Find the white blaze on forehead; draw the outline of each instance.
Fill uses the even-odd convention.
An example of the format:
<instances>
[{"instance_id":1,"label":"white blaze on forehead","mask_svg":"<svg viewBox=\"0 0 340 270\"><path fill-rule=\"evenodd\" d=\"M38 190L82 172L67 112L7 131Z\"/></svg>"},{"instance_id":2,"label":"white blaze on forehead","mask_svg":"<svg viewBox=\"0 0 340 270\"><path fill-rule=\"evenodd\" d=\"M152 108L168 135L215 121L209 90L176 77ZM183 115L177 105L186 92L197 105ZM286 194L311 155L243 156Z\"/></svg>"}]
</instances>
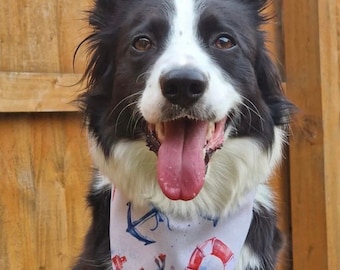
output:
<instances>
[{"instance_id":1,"label":"white blaze on forehead","mask_svg":"<svg viewBox=\"0 0 340 270\"><path fill-rule=\"evenodd\" d=\"M197 61L197 57L202 54L197 35L197 11L195 7L195 0L174 0L175 8L175 15L173 20L171 38L169 41L168 53L173 57L169 57L170 66L174 65L178 66L193 65Z\"/></svg>"},{"instance_id":2,"label":"white blaze on forehead","mask_svg":"<svg viewBox=\"0 0 340 270\"><path fill-rule=\"evenodd\" d=\"M159 122L165 100L161 92L159 80L162 75L174 68L178 68L186 66L198 67L205 74L204 65L209 59L207 55L203 52L199 45L198 39L196 35L197 29L195 2L192 0L174 0L173 4L174 8L173 13L169 16L170 22L170 29L166 44L166 48L154 65L150 72L150 76L148 80L142 97L139 104L139 107L142 114L147 121L154 124Z\"/></svg>"}]
</instances>

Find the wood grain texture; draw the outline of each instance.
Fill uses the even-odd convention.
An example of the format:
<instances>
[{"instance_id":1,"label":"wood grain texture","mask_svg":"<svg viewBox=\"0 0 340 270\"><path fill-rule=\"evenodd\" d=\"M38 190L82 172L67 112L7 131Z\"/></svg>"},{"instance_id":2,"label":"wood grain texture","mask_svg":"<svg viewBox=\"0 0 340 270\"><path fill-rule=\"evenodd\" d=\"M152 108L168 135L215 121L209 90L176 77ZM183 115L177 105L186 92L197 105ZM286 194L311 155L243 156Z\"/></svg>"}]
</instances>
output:
<instances>
[{"instance_id":1,"label":"wood grain texture","mask_svg":"<svg viewBox=\"0 0 340 270\"><path fill-rule=\"evenodd\" d=\"M92 5L93 1L89 0L74 1L70 0L57 0L57 16L58 20L57 22L58 44L58 55L60 72L67 73L82 73L86 59L85 55L86 49L84 46L80 48L75 58L75 66L71 65L75 51L80 42L87 36L90 30L88 26L87 19L88 14L86 13Z\"/></svg>"},{"instance_id":2,"label":"wood grain texture","mask_svg":"<svg viewBox=\"0 0 340 270\"><path fill-rule=\"evenodd\" d=\"M80 89L80 85L73 85L80 79L79 74L73 75L74 72L82 73L86 59L83 54L84 49L79 50L73 67L73 56L76 48L86 35L89 30L85 21L85 10L89 9L91 0L73 1L68 0L50 1L43 2L36 0L31 1L25 0L15 0L9 4L5 1L0 1L0 112L71 111L78 109L70 103L77 95L76 91Z\"/></svg>"},{"instance_id":3,"label":"wood grain texture","mask_svg":"<svg viewBox=\"0 0 340 270\"><path fill-rule=\"evenodd\" d=\"M87 30L85 22L81 20L84 16L83 10L88 8L91 2L90 0L74 1L67 0L53 1L25 0L16 0L9 3L6 1L0 1L0 71L13 72L46 72L50 73L61 72L69 73L73 71L73 67L72 63L74 50L80 42L85 37ZM82 73L84 58L79 58L76 68L76 72Z\"/></svg>"},{"instance_id":4,"label":"wood grain texture","mask_svg":"<svg viewBox=\"0 0 340 270\"><path fill-rule=\"evenodd\" d=\"M289 270L293 269L292 266L291 233L291 224L290 201L290 196L289 173L289 169L287 157L288 155L288 147L285 148L284 155L287 158L284 158L282 163L276 171L270 181L274 194L277 207L278 217L278 226L283 234L284 240L284 244L283 248L280 253L278 264L275 270Z\"/></svg>"},{"instance_id":5,"label":"wood grain texture","mask_svg":"<svg viewBox=\"0 0 340 270\"><path fill-rule=\"evenodd\" d=\"M66 111L74 111L78 110L77 106L73 102L80 93L82 86L78 83L81 77L79 74L47 73L0 72L0 112L43 112Z\"/></svg>"},{"instance_id":6,"label":"wood grain texture","mask_svg":"<svg viewBox=\"0 0 340 270\"><path fill-rule=\"evenodd\" d=\"M0 269L12 270L25 269L47 269L52 270L69 269L73 259L79 252L85 231L89 222L89 216L86 209L84 196L91 173L87 146L80 125L81 119L75 114L12 114L2 115L0 119L0 164L1 172L0 221Z\"/></svg>"},{"instance_id":7,"label":"wood grain texture","mask_svg":"<svg viewBox=\"0 0 340 270\"><path fill-rule=\"evenodd\" d=\"M1 22L0 26L1 46L1 52L0 71L24 71L59 72L59 67L58 58L56 57L58 48L56 39L57 35L57 20L55 10L55 1L46 1L42 2L37 0L30 1L21 0L14 1L9 4L5 1L0 1L0 14Z\"/></svg>"},{"instance_id":8,"label":"wood grain texture","mask_svg":"<svg viewBox=\"0 0 340 270\"><path fill-rule=\"evenodd\" d=\"M287 0L282 3L284 16L287 88L288 94L301 110L299 118L296 122L294 127L290 150L291 193L293 254L293 268L298 270L303 269L331 270L339 269L340 247L339 237L340 225L339 219L340 199L340 172L339 167L340 147L339 143L340 135L340 116L338 34L340 25L335 23L339 13L339 5L336 0Z\"/></svg>"},{"instance_id":9,"label":"wood grain texture","mask_svg":"<svg viewBox=\"0 0 340 270\"><path fill-rule=\"evenodd\" d=\"M267 16L268 20L264 23L263 28L266 32L265 38L266 40L266 46L269 52L271 57L281 72L282 78L285 81L284 74L284 54L283 45L282 22L282 16L281 12L282 8L281 7L282 5L281 0L276 0L268 2L270 3L263 12Z\"/></svg>"},{"instance_id":10,"label":"wood grain texture","mask_svg":"<svg viewBox=\"0 0 340 270\"><path fill-rule=\"evenodd\" d=\"M340 13L339 7L340 5L338 0L330 0L328 1L319 1L318 5L319 13L319 23L320 65L321 81L322 103L322 110L324 137L324 171L326 206L326 219L327 239L328 261L328 269L340 269L340 174L340 102L340 73L339 50L340 21L339 17Z\"/></svg>"}]
</instances>

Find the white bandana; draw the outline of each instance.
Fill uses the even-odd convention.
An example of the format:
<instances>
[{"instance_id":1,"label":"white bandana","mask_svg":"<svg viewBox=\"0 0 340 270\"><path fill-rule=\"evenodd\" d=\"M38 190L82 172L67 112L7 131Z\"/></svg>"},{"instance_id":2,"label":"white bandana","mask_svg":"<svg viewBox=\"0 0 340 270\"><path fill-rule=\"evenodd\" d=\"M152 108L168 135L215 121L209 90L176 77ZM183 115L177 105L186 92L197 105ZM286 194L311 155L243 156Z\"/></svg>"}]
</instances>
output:
<instances>
[{"instance_id":1,"label":"white bandana","mask_svg":"<svg viewBox=\"0 0 340 270\"><path fill-rule=\"evenodd\" d=\"M152 207L141 209L134 209L133 205L125 200L119 192L112 187L110 218L110 234L111 254L113 270L213 270L232 270L242 248L250 226L255 192L248 193L237 212L219 220L214 220L203 217L194 224L184 221L173 220Z\"/></svg>"}]
</instances>

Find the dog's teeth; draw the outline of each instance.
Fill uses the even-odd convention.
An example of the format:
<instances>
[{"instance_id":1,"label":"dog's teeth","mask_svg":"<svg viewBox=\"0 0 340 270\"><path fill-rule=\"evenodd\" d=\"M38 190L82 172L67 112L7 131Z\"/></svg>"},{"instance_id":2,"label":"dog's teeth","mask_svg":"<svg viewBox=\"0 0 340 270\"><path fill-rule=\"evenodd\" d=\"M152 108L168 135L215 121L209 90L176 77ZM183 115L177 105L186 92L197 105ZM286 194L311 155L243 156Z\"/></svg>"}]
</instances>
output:
<instances>
[{"instance_id":1,"label":"dog's teeth","mask_svg":"<svg viewBox=\"0 0 340 270\"><path fill-rule=\"evenodd\" d=\"M206 139L207 142L212 138L213 134L215 131L215 123L211 122L210 122L208 126L207 134Z\"/></svg>"},{"instance_id":2,"label":"dog's teeth","mask_svg":"<svg viewBox=\"0 0 340 270\"><path fill-rule=\"evenodd\" d=\"M164 140L164 136L165 138L164 131L164 125L163 123L159 123L155 125L155 130L157 137L158 140L161 144Z\"/></svg>"}]
</instances>

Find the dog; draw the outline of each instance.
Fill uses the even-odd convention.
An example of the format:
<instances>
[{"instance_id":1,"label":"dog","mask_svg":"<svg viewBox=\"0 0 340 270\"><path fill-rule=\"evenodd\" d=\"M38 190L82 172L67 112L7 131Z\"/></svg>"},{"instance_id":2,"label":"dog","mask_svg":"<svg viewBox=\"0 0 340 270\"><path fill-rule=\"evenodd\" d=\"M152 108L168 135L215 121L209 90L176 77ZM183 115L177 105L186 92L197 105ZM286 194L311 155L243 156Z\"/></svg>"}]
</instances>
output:
<instances>
[{"instance_id":1,"label":"dog","mask_svg":"<svg viewBox=\"0 0 340 270\"><path fill-rule=\"evenodd\" d=\"M84 78L87 82L86 90L79 100L84 113L90 149L95 168L87 200L92 211L92 223L85 240L84 249L73 269L204 269L269 270L274 269L283 238L276 225L276 213L272 193L267 182L282 156L282 147L287 139L287 128L294 107L283 94L279 73L265 47L265 34L260 26L268 20L263 11L268 4L267 0L96 0L88 16L92 31L80 46L87 43L89 56Z\"/></svg>"}]
</instances>

